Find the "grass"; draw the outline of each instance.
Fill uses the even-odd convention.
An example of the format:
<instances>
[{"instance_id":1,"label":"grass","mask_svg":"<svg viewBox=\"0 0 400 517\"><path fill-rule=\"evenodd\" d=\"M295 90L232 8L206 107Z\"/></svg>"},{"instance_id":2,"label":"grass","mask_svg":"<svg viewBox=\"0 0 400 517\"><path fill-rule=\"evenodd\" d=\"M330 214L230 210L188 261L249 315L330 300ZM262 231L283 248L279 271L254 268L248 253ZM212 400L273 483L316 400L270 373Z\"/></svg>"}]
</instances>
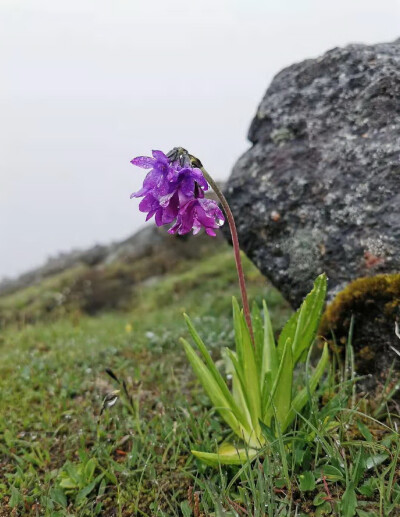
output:
<instances>
[{"instance_id":1,"label":"grass","mask_svg":"<svg viewBox=\"0 0 400 517\"><path fill-rule=\"evenodd\" d=\"M65 517L86 516L246 516L337 515L351 517L400 515L400 488L398 483L400 446L395 415L390 415L384 394L372 400L355 395L350 342L346 361L333 364L331 372L305 412L297 417L295 426L266 447L255 461L236 467L211 469L197 462L190 453L190 448L213 452L223 439L231 438L225 425L210 409L209 401L194 377L178 340L180 336L187 336L181 312L189 313L221 369L220 350L232 344L231 295L239 296L233 260L229 250L219 252L206 260L181 264L172 274L136 285L131 310L103 313L91 318L75 311L48 320L38 313L37 323L30 325L19 322L5 327L0 338L0 515ZM277 331L291 312L283 300L247 260L245 264L251 300L266 298ZM378 408L382 421L378 422L372 415ZM41 297L40 286L35 286L35 296ZM2 301L12 310L11 298ZM104 371L109 368L117 380ZM304 383L304 371L298 377Z\"/></svg>"}]
</instances>

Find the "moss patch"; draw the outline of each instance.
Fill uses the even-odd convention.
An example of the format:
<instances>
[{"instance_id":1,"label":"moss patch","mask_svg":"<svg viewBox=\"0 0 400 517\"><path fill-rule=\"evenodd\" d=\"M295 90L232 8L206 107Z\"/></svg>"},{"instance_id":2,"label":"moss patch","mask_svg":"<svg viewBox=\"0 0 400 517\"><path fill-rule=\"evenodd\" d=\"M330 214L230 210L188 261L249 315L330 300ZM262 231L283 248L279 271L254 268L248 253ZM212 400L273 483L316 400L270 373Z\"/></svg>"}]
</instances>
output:
<instances>
[{"instance_id":1,"label":"moss patch","mask_svg":"<svg viewBox=\"0 0 400 517\"><path fill-rule=\"evenodd\" d=\"M364 374L372 373L376 376L382 376L397 357L389 345L400 348L400 342L395 333L395 322L400 314L400 274L382 274L371 277L358 278L341 291L327 308L323 317L320 330L323 335L329 336L331 329L335 334L338 344L345 344L348 335L352 316L354 317L354 330L353 343L355 354L357 373Z\"/></svg>"}]
</instances>

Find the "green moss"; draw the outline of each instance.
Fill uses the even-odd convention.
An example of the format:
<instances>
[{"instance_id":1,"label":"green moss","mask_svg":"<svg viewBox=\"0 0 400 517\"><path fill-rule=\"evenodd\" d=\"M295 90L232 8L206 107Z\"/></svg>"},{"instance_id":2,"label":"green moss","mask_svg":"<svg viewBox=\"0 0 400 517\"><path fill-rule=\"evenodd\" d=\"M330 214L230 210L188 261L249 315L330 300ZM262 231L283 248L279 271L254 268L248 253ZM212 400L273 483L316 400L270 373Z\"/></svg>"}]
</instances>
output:
<instances>
[{"instance_id":1,"label":"green moss","mask_svg":"<svg viewBox=\"0 0 400 517\"><path fill-rule=\"evenodd\" d=\"M380 305L383 313L386 317L390 318L394 317L400 305L400 274L382 274L371 277L365 277L357 279L349 284L346 288L337 295L331 304L329 304L322 319L321 328L322 334L327 334L330 329L335 330L342 325L344 320L349 318L351 315L372 303Z\"/></svg>"}]
</instances>

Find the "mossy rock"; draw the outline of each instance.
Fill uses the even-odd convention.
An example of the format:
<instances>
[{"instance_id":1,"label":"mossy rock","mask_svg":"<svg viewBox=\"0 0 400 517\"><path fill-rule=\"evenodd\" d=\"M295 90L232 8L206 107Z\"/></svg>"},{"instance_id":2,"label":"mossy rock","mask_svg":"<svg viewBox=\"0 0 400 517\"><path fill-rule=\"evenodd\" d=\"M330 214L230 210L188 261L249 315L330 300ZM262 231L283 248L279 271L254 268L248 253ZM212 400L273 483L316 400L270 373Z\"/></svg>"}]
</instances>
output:
<instances>
[{"instance_id":1,"label":"mossy rock","mask_svg":"<svg viewBox=\"0 0 400 517\"><path fill-rule=\"evenodd\" d=\"M395 332L395 323L400 317L400 274L382 274L370 277L359 278L349 284L344 290L340 292L328 306L323 316L320 332L329 339L333 330L338 346L345 344L349 333L351 318L354 317L354 329L352 343L354 348L356 372L361 375L371 374L372 376L366 384L370 388L378 382L384 382L389 369L394 361L397 372L399 371L399 357L393 349L400 350L400 341Z\"/></svg>"}]
</instances>

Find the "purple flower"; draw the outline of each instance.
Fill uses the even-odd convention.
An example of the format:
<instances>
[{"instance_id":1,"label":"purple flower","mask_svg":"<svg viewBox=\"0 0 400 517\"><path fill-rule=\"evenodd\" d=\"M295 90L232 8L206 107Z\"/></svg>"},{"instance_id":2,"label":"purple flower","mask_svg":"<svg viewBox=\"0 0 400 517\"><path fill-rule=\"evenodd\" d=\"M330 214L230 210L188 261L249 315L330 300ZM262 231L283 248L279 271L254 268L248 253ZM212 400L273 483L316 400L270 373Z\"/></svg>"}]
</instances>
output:
<instances>
[{"instance_id":1,"label":"purple flower","mask_svg":"<svg viewBox=\"0 0 400 517\"><path fill-rule=\"evenodd\" d=\"M219 228L224 222L224 217L216 202L212 200L203 198L196 198L189 201L180 208L175 224L170 228L169 233L173 234L177 233L181 235L188 233L193 229L193 234L196 235L204 226L206 233L210 236L215 236L216 234L214 230Z\"/></svg>"},{"instance_id":2,"label":"purple flower","mask_svg":"<svg viewBox=\"0 0 400 517\"><path fill-rule=\"evenodd\" d=\"M197 192L200 197L204 197L204 191L208 190L208 184L203 175L200 169L196 168L185 167L181 168L178 164L176 168L171 170L168 176L172 184L174 189L180 191L185 196L189 198L196 196Z\"/></svg>"},{"instance_id":3,"label":"purple flower","mask_svg":"<svg viewBox=\"0 0 400 517\"><path fill-rule=\"evenodd\" d=\"M218 228L224 221L223 214L215 202L204 198L204 191L208 190L209 186L200 168L190 167L190 162L181 162L168 157L161 151L152 151L152 157L141 156L133 159L130 163L145 169L151 169L144 180L143 187L137 192L133 193L131 197L143 197L138 210L147 213L146 221L155 215L155 223L159 226L171 223L176 219L175 223L169 233L185 234L193 230L196 235L203 226L209 235L215 236L214 229Z\"/></svg>"},{"instance_id":4,"label":"purple flower","mask_svg":"<svg viewBox=\"0 0 400 517\"><path fill-rule=\"evenodd\" d=\"M168 159L162 151L153 150L152 153L153 157L139 156L130 161L132 164L145 169L151 169L144 180L143 187L137 192L132 194L130 198L137 197L141 197L151 192L156 197L161 197L169 193L169 182L168 177L172 170Z\"/></svg>"},{"instance_id":5,"label":"purple flower","mask_svg":"<svg viewBox=\"0 0 400 517\"><path fill-rule=\"evenodd\" d=\"M179 199L177 195L172 196L168 201L169 202L164 202L164 207L160 201L151 194L147 194L139 204L139 210L142 212L148 212L146 217L146 221L150 220L155 214L155 221L158 227L173 222L177 216L179 211Z\"/></svg>"},{"instance_id":6,"label":"purple flower","mask_svg":"<svg viewBox=\"0 0 400 517\"><path fill-rule=\"evenodd\" d=\"M146 221L155 215L155 219L157 226L172 223L178 214L179 200L178 194L169 178L174 175L174 170L165 154L161 151L154 150L152 153L153 157L139 156L130 161L132 164L145 169L151 169L147 175L140 190L132 194L130 198L137 197L144 197L139 206L139 210L143 212L147 213Z\"/></svg>"}]
</instances>

